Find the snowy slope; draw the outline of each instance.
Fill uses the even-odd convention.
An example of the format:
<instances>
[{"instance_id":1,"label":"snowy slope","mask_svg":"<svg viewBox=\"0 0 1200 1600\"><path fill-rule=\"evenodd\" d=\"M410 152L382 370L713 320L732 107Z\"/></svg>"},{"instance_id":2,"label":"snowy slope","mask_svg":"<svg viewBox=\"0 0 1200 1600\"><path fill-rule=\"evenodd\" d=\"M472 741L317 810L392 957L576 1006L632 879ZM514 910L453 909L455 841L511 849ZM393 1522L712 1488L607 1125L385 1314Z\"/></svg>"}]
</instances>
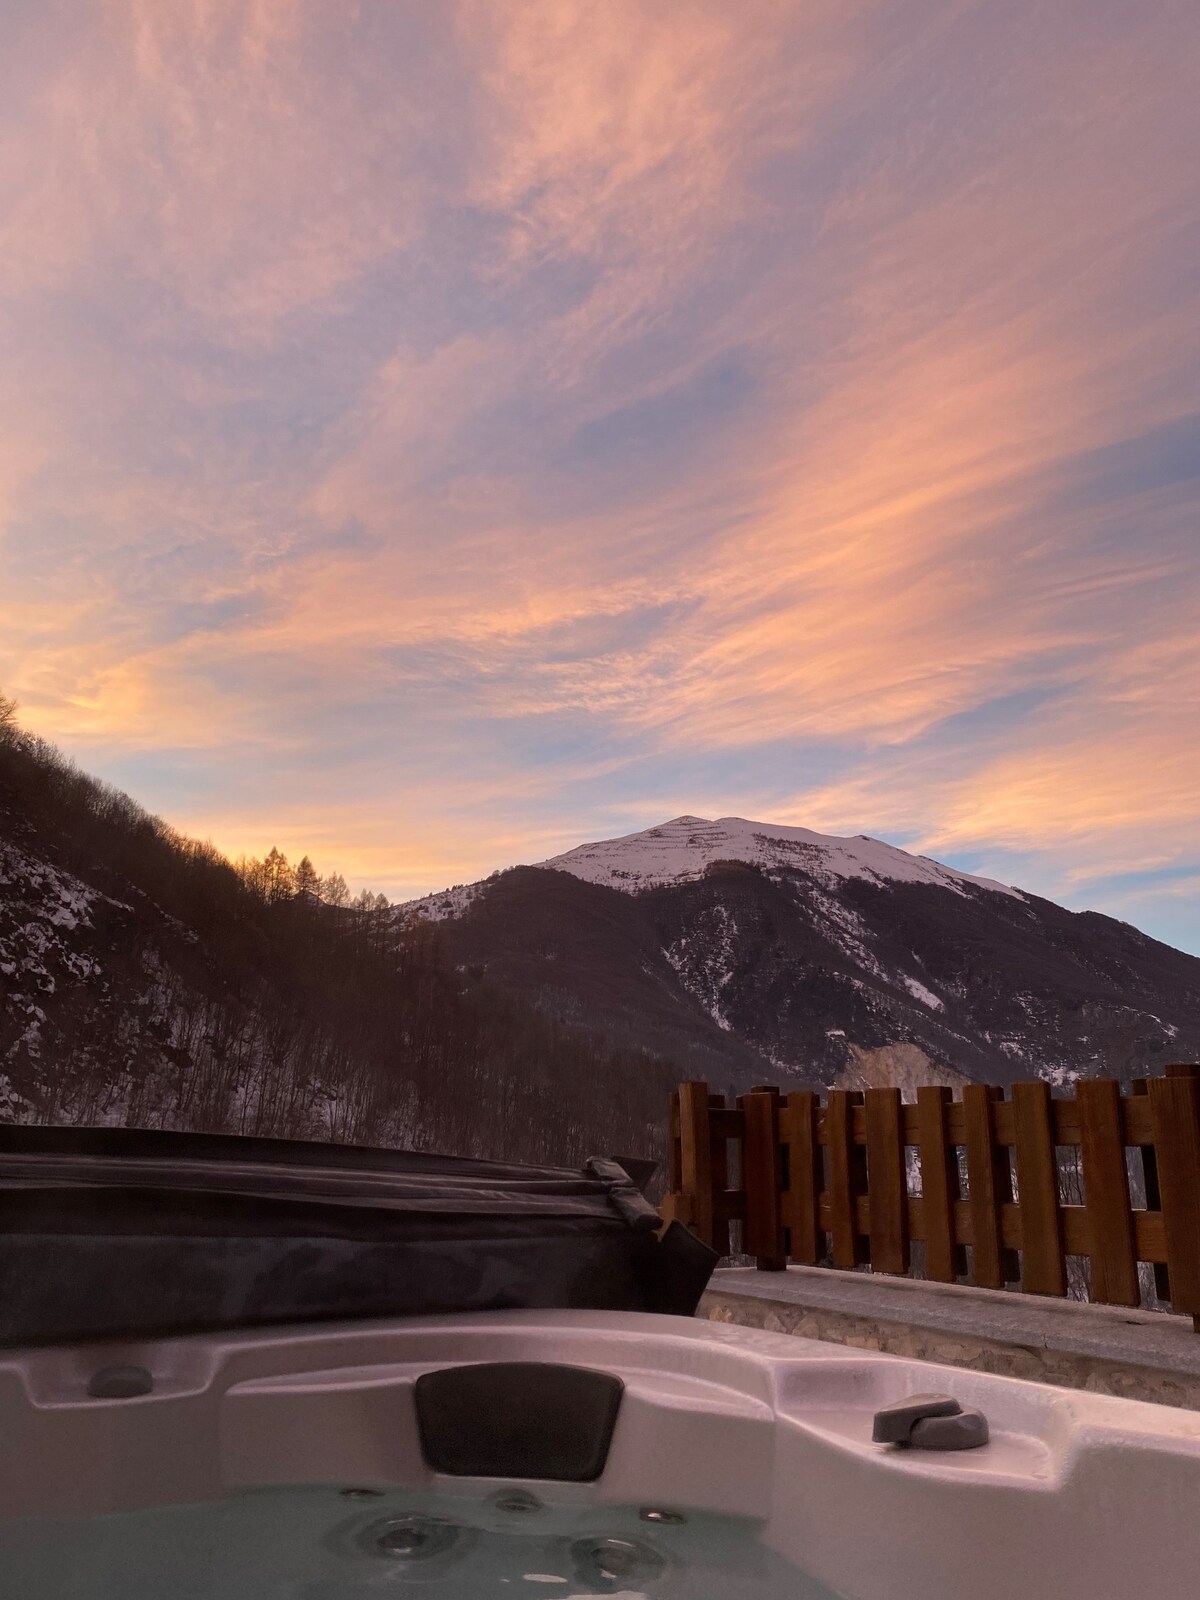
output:
<instances>
[{"instance_id":1,"label":"snowy slope","mask_svg":"<svg viewBox=\"0 0 1200 1600\"><path fill-rule=\"evenodd\" d=\"M7 1069L19 1059L40 1063L55 1041L42 1037L48 1021L46 1007L64 986L85 986L97 980L101 968L89 948L97 906L129 909L7 840L0 837L0 1109L0 1120L20 1120L29 1105L16 1089Z\"/></svg>"},{"instance_id":2,"label":"snowy slope","mask_svg":"<svg viewBox=\"0 0 1200 1600\"><path fill-rule=\"evenodd\" d=\"M1020 898L1019 891L993 880L962 873L867 836L841 837L823 835L806 829L726 817L714 821L685 815L659 826L619 838L584 845L535 865L567 872L587 881L631 892L697 879L716 861L740 861L763 868L798 868L830 889L853 877L874 882L930 883L964 894L967 885Z\"/></svg>"},{"instance_id":3,"label":"snowy slope","mask_svg":"<svg viewBox=\"0 0 1200 1600\"><path fill-rule=\"evenodd\" d=\"M486 886L487 880L472 884L454 886L414 901L401 904L397 908L401 914L412 912L429 922L437 922L462 917L479 898Z\"/></svg>"}]
</instances>

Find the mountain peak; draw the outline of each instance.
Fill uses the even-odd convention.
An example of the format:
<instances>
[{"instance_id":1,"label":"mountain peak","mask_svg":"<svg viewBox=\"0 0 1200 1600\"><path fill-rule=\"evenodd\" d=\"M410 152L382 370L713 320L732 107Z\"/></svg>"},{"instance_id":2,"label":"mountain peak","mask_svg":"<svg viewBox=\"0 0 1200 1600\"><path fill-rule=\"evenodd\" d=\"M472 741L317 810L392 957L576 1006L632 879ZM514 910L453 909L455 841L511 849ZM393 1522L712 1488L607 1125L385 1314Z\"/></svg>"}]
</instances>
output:
<instances>
[{"instance_id":1,"label":"mountain peak","mask_svg":"<svg viewBox=\"0 0 1200 1600\"><path fill-rule=\"evenodd\" d=\"M964 895L970 887L1020 898L1018 891L997 881L954 870L924 856L914 855L867 835L848 837L825 835L795 826L728 817L713 820L686 814L640 832L582 845L535 865L548 869L568 872L582 879L632 893L701 877L716 860L742 861L766 869L797 869L831 886L853 877L875 882L930 883Z\"/></svg>"}]
</instances>

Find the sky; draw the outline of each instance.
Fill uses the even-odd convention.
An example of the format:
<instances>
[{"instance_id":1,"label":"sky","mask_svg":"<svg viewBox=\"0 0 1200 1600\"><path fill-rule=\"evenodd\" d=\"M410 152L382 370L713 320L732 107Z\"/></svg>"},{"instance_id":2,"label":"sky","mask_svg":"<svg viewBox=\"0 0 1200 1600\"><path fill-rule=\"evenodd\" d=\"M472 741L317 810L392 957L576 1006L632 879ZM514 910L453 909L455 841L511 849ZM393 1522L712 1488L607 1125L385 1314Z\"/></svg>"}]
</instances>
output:
<instances>
[{"instance_id":1,"label":"sky","mask_svg":"<svg viewBox=\"0 0 1200 1600\"><path fill-rule=\"evenodd\" d=\"M1192 0L443 0L436 5L388 0L5 0L0 72L0 688L19 699L22 721L177 825L236 855L279 848L400 899L687 812L874 835L1079 907L1100 909L1200 953L1200 7Z\"/></svg>"}]
</instances>

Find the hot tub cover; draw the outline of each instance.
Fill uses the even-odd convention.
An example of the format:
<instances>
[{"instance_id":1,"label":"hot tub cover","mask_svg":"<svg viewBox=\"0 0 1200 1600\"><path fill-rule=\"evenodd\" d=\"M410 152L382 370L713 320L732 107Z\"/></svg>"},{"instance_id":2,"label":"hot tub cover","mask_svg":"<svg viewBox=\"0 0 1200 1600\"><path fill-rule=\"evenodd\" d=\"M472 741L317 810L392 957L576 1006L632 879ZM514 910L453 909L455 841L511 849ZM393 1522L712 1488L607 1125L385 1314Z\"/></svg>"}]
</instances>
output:
<instances>
[{"instance_id":1,"label":"hot tub cover","mask_svg":"<svg viewBox=\"0 0 1200 1600\"><path fill-rule=\"evenodd\" d=\"M652 1164L593 1159L580 1171L311 1142L152 1130L1 1126L0 1131L0 1344L147 1336L286 1322L511 1309L640 1310L691 1315L718 1258L677 1222L659 1237L659 1218L638 1187L653 1173Z\"/></svg>"}]
</instances>

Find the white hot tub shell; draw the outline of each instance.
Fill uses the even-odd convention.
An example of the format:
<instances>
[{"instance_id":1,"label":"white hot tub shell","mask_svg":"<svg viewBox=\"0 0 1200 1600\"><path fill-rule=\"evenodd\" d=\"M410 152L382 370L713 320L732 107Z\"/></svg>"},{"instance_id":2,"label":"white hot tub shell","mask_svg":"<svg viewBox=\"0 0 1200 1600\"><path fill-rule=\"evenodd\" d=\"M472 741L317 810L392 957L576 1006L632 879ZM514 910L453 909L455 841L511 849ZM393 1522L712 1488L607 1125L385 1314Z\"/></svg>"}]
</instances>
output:
<instances>
[{"instance_id":1,"label":"white hot tub shell","mask_svg":"<svg viewBox=\"0 0 1200 1600\"><path fill-rule=\"evenodd\" d=\"M47 1348L0 1355L0 1519L76 1518L217 1500L270 1486L348 1485L493 1493L496 1481L438 1480L423 1461L412 1396L420 1374L464 1362L560 1362L615 1374L626 1386L606 1465L594 1483L535 1485L544 1499L583 1506L651 1505L749 1518L764 1544L835 1592L859 1600L1126 1600L1149 1588L1157 1600L1195 1600L1200 1593L1200 1415L735 1327L671 1317L619 1313L518 1312L217 1334L150 1342ZM906 1396L940 1391L987 1415L991 1440L981 1448L941 1455L871 1443L875 1411ZM115 1363L140 1364L154 1376L151 1393L127 1399L92 1399L87 1386L97 1370Z\"/></svg>"}]
</instances>

